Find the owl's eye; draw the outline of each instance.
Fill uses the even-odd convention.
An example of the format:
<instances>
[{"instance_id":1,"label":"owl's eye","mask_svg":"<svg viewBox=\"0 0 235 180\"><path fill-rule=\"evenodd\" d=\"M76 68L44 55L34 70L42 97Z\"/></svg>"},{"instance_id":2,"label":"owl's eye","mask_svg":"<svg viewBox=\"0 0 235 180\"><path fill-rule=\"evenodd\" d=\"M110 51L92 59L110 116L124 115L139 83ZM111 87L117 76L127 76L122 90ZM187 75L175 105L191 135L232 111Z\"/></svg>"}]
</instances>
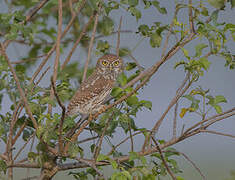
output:
<instances>
[{"instance_id":1,"label":"owl's eye","mask_svg":"<svg viewBox=\"0 0 235 180\"><path fill-rule=\"evenodd\" d=\"M105 67L108 63L107 61L102 61L102 63Z\"/></svg>"},{"instance_id":2,"label":"owl's eye","mask_svg":"<svg viewBox=\"0 0 235 180\"><path fill-rule=\"evenodd\" d=\"M119 65L119 61L115 61L114 64L115 66Z\"/></svg>"}]
</instances>

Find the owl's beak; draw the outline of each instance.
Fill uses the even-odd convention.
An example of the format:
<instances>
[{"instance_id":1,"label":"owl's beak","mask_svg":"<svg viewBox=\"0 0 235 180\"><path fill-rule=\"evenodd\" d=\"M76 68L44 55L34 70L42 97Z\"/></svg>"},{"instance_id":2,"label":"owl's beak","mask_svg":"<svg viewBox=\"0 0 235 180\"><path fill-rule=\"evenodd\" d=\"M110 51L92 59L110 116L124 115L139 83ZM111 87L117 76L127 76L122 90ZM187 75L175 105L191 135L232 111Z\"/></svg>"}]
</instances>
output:
<instances>
[{"instance_id":1,"label":"owl's beak","mask_svg":"<svg viewBox=\"0 0 235 180\"><path fill-rule=\"evenodd\" d=\"M110 71L114 70L113 69L113 67L111 66L109 66Z\"/></svg>"}]
</instances>

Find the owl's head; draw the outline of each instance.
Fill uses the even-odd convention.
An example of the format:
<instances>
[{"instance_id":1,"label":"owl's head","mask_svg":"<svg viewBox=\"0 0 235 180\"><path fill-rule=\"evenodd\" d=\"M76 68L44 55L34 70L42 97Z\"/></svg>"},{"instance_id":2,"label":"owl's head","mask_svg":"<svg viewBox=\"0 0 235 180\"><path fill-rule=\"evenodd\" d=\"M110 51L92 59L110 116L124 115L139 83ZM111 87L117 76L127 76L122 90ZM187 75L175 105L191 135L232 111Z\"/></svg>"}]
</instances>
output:
<instances>
[{"instance_id":1,"label":"owl's head","mask_svg":"<svg viewBox=\"0 0 235 180\"><path fill-rule=\"evenodd\" d=\"M117 77L118 74L122 72L123 68L123 60L119 57L113 54L107 54L98 59L97 63L96 68L97 69L99 73L101 73L105 75L114 75L114 77Z\"/></svg>"}]
</instances>

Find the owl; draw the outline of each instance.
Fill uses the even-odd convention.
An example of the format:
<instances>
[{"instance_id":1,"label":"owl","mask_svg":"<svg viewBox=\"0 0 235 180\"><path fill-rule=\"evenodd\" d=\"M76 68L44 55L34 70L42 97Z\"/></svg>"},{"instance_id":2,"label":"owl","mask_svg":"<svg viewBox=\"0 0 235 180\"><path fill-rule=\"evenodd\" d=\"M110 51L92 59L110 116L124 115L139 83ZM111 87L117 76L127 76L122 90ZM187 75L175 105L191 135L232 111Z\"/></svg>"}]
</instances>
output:
<instances>
[{"instance_id":1,"label":"owl","mask_svg":"<svg viewBox=\"0 0 235 180\"><path fill-rule=\"evenodd\" d=\"M115 84L118 75L122 72L123 68L123 60L119 57L115 55L111 54L107 54L98 59L94 72L83 82L75 94L72 98L68 106L67 110L66 115L71 116L76 115L74 114L80 113L81 115L92 114L93 114L101 110L103 107L102 103L104 102L108 95L110 95L111 91Z\"/></svg>"}]
</instances>

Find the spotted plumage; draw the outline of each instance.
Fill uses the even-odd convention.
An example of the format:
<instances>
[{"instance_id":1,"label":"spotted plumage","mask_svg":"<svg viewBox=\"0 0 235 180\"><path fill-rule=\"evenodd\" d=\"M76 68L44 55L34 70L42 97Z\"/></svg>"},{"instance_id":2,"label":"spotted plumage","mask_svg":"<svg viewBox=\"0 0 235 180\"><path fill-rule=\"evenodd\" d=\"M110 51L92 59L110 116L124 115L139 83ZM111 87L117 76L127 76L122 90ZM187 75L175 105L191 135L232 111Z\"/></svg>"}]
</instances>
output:
<instances>
[{"instance_id":1,"label":"spotted plumage","mask_svg":"<svg viewBox=\"0 0 235 180\"><path fill-rule=\"evenodd\" d=\"M118 74L122 72L123 62L121 58L117 56L112 54L107 54L109 55L105 55L98 59L94 72L89 76L87 80L82 83L80 87L72 98L68 106L66 115L70 116L74 115L78 113L83 114L92 114L100 110L103 106L102 104L109 94L110 94L113 87L116 81Z\"/></svg>"}]
</instances>

